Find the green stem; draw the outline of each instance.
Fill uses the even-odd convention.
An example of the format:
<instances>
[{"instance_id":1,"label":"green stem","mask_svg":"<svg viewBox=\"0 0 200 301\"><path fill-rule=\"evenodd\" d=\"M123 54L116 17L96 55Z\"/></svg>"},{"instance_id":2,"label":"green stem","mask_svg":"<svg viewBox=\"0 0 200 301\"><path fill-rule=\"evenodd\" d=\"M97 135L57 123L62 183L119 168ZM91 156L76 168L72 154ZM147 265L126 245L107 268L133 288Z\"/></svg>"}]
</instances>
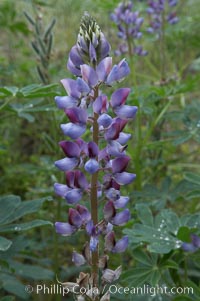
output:
<instances>
[{"instance_id":1,"label":"green stem","mask_svg":"<svg viewBox=\"0 0 200 301\"><path fill-rule=\"evenodd\" d=\"M166 63L165 46L165 13L163 9L162 18L162 23L160 39L160 55L161 71L161 80L163 80L164 81L166 77Z\"/></svg>"},{"instance_id":2,"label":"green stem","mask_svg":"<svg viewBox=\"0 0 200 301\"><path fill-rule=\"evenodd\" d=\"M98 185L98 171L92 175L91 180L91 193L90 197L91 209L91 215L94 225L98 225L98 199L97 195L98 189L97 183ZM96 251L92 252L92 266L91 271L92 269L93 283L94 287L98 287L98 269L99 253L98 246ZM97 121L98 117L98 113L94 113L93 118L93 142L95 142L98 146L99 132L99 127ZM94 98L95 100L98 96L98 88L96 88L94 92Z\"/></svg>"}]
</instances>

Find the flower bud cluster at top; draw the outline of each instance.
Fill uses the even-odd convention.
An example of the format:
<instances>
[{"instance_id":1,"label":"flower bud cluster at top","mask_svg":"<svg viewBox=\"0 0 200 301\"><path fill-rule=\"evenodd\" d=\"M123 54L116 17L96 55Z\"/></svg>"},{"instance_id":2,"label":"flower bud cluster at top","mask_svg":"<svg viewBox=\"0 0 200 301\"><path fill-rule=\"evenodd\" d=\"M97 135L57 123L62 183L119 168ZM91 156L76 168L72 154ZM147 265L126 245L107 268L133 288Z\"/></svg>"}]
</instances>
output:
<instances>
[{"instance_id":1,"label":"flower bud cluster at top","mask_svg":"<svg viewBox=\"0 0 200 301\"><path fill-rule=\"evenodd\" d=\"M143 50L142 46L137 44L137 40L141 38L142 36L141 27L143 23L144 19L143 18L139 16L139 12L137 11L133 11L133 3L130 1L124 1L117 6L114 11L115 12L110 15L112 21L113 21L117 24L118 30L118 37L125 41L119 45L118 50L114 51L116 55L120 55L129 52L129 54L136 54L140 56L144 56L147 55L147 51Z\"/></svg>"},{"instance_id":2,"label":"flower bud cluster at top","mask_svg":"<svg viewBox=\"0 0 200 301\"><path fill-rule=\"evenodd\" d=\"M124 58L116 65L112 65L112 59L109 55L110 45L94 20L86 13L82 20L76 45L70 50L67 67L77 79L62 78L61 82L67 92L67 96L57 96L55 100L58 108L64 110L69 122L60 125L64 135L69 139L59 142L65 157L55 162L56 167L65 173L66 184L54 183L55 193L66 200L67 204L71 205L68 214L68 222L55 222L56 232L64 236L69 236L84 228L90 240L85 245L81 254L74 250L72 260L78 266L87 263L93 265L92 254L98 251L100 236L104 237L104 250L98 257L98 268L102 268L102 282L110 282L119 278L120 268L114 271L107 268L107 252L119 253L124 252L128 244L128 236L117 239L113 227L125 225L130 218L130 212L126 207L130 197L121 195L120 186L130 184L137 176L126 171L130 158L126 153L127 143L132 135L123 131L128 121L135 117L137 107L124 104L130 92L130 88L121 88L114 91L109 99L99 88L105 86L112 86L126 77L130 71L127 63ZM83 199L90 200L90 209L80 203ZM103 206L103 216L99 221L102 211L95 218L95 210L97 210ZM83 139L84 133L87 140Z\"/></svg>"},{"instance_id":3,"label":"flower bud cluster at top","mask_svg":"<svg viewBox=\"0 0 200 301\"><path fill-rule=\"evenodd\" d=\"M159 33L163 26L163 23L167 21L170 25L176 24L179 20L177 16L175 11L172 9L177 5L178 1L179 0L149 0L148 3L147 13L148 13L150 20L150 25L148 29L146 30L150 33Z\"/></svg>"}]
</instances>

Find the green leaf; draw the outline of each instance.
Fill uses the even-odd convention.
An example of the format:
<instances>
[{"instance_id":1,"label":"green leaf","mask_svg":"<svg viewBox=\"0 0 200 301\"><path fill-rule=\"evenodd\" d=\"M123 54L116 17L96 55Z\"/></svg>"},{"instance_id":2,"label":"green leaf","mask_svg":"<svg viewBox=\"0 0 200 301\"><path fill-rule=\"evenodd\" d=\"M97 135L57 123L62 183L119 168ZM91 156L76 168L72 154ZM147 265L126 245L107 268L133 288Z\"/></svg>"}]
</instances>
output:
<instances>
[{"instance_id":1,"label":"green leaf","mask_svg":"<svg viewBox=\"0 0 200 301\"><path fill-rule=\"evenodd\" d=\"M20 197L12 195L7 195L9 196L4 196L0 197L0 209L1 207L0 214L0 225L4 223L4 222L16 209L19 205L20 205L21 201Z\"/></svg>"},{"instance_id":2,"label":"green leaf","mask_svg":"<svg viewBox=\"0 0 200 301\"><path fill-rule=\"evenodd\" d=\"M191 232L189 228L185 226L183 226L179 228L177 235L178 239L180 239L182 241L186 242L190 242L191 240L190 236Z\"/></svg>"},{"instance_id":3,"label":"green leaf","mask_svg":"<svg viewBox=\"0 0 200 301\"><path fill-rule=\"evenodd\" d=\"M40 266L33 265L20 263L21 262L11 261L10 262L10 266L15 270L15 274L22 277L26 279L41 280L52 280L54 276L54 273L50 270L47 269Z\"/></svg>"},{"instance_id":4,"label":"green leaf","mask_svg":"<svg viewBox=\"0 0 200 301\"><path fill-rule=\"evenodd\" d=\"M7 251L10 247L12 245L12 241L9 240L1 236L0 237L0 251Z\"/></svg>"},{"instance_id":5,"label":"green leaf","mask_svg":"<svg viewBox=\"0 0 200 301\"><path fill-rule=\"evenodd\" d=\"M1 87L0 90L0 96L16 96L17 93L19 89L17 87L13 86L14 87Z\"/></svg>"},{"instance_id":6,"label":"green leaf","mask_svg":"<svg viewBox=\"0 0 200 301\"><path fill-rule=\"evenodd\" d=\"M138 286L139 286L145 283L150 281L152 272L152 267L149 268L145 267L137 267L135 268L129 270L129 271L122 274L123 276L122 275L123 280L129 283L129 285Z\"/></svg>"},{"instance_id":7,"label":"green leaf","mask_svg":"<svg viewBox=\"0 0 200 301\"><path fill-rule=\"evenodd\" d=\"M146 253L140 249L135 249L134 252L133 256L135 260L136 260L144 265L151 266L154 264L155 264L155 259L153 262L152 257L148 256L147 253Z\"/></svg>"},{"instance_id":8,"label":"green leaf","mask_svg":"<svg viewBox=\"0 0 200 301\"><path fill-rule=\"evenodd\" d=\"M8 292L9 293L13 294L17 296L21 299L29 299L29 295L25 292L25 286L15 277L7 274L1 273L2 288Z\"/></svg>"},{"instance_id":9,"label":"green leaf","mask_svg":"<svg viewBox=\"0 0 200 301\"><path fill-rule=\"evenodd\" d=\"M32 123L33 122L35 121L34 115L33 117L31 114L23 112L19 112L18 115L19 117L23 118Z\"/></svg>"},{"instance_id":10,"label":"green leaf","mask_svg":"<svg viewBox=\"0 0 200 301\"><path fill-rule=\"evenodd\" d=\"M52 223L50 221L38 220L34 220L29 222L19 224L15 224L7 225L0 227L0 233L3 232L17 232L29 230L34 228L37 227L48 225L51 225L52 227Z\"/></svg>"},{"instance_id":11,"label":"green leaf","mask_svg":"<svg viewBox=\"0 0 200 301\"><path fill-rule=\"evenodd\" d=\"M136 204L136 208L138 215L138 216L143 224L153 226L153 217L151 211L147 205L145 204Z\"/></svg>"},{"instance_id":12,"label":"green leaf","mask_svg":"<svg viewBox=\"0 0 200 301\"><path fill-rule=\"evenodd\" d=\"M198 185L200 185L200 176L199 174L191 173L193 172L189 172L184 174L184 178L188 181Z\"/></svg>"},{"instance_id":13,"label":"green leaf","mask_svg":"<svg viewBox=\"0 0 200 301\"><path fill-rule=\"evenodd\" d=\"M50 197L46 197L40 199L29 201L25 201L21 202L21 203L11 215L5 220L4 219L4 224L7 224L12 222L24 216L25 215L36 212L38 211L45 201L50 201L54 200Z\"/></svg>"}]
</instances>

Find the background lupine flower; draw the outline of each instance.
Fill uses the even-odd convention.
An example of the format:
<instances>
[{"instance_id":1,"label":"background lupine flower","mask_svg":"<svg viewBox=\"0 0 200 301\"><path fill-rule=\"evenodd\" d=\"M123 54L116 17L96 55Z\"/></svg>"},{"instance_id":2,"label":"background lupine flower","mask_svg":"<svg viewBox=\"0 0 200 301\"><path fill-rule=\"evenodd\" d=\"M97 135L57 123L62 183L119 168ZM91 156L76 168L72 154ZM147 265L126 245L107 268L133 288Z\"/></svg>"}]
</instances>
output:
<instances>
[{"instance_id":1,"label":"background lupine flower","mask_svg":"<svg viewBox=\"0 0 200 301\"><path fill-rule=\"evenodd\" d=\"M179 20L174 10L174 6L176 6L178 2L178 0L152 0L148 1L148 7L147 12L149 16L150 20L149 25L150 25L147 30L150 33L159 33L160 29L162 31L163 23L167 21L170 25L176 24Z\"/></svg>"},{"instance_id":2,"label":"background lupine flower","mask_svg":"<svg viewBox=\"0 0 200 301\"><path fill-rule=\"evenodd\" d=\"M100 87L104 85L110 87L121 81L129 74L130 70L125 59L121 60L117 65L112 66L112 58L108 56L110 46L97 24L87 13L82 20L78 37L77 44L71 49L68 62L68 69L75 75L79 77L75 80L64 78L61 82L67 92L67 96L54 98L58 107L64 111L69 121L65 124L61 124L61 129L68 140L61 141L59 144L63 151L65 156L55 162L55 166L66 174L66 184L55 183L54 188L57 195L63 198L72 206L69 210L67 222L55 222L56 233L67 236L84 229L89 239L81 253L73 250L72 261L78 266L87 263L91 265L91 275L80 273L78 284L83 282L94 287L98 287L98 269L102 268L102 283L111 282L119 278L121 271L121 266L114 271L107 268L108 252L119 253L124 252L128 245L128 237L116 238L114 228L124 225L130 218L130 210L125 208L129 201L129 196L121 196L120 190L121 186L130 184L135 179L136 175L126 171L131 157L126 155L127 142L132 135L124 132L125 127L129 120L133 119L137 111L137 107L125 104L130 92L130 88L121 88L112 93L110 98L101 92ZM109 294L101 295L95 295L91 292L87 292L92 300L109 300ZM83 200L90 198L90 209L78 203ZM99 220L98 207L102 202L103 208L103 218ZM99 241L104 239L105 247L101 254L99 248ZM82 140L84 136L89 137L87 141Z\"/></svg>"},{"instance_id":3,"label":"background lupine flower","mask_svg":"<svg viewBox=\"0 0 200 301\"><path fill-rule=\"evenodd\" d=\"M195 234L191 234L191 242L189 243L184 242L181 247L184 251L189 252L194 252L200 249L200 237Z\"/></svg>"},{"instance_id":4,"label":"background lupine flower","mask_svg":"<svg viewBox=\"0 0 200 301\"><path fill-rule=\"evenodd\" d=\"M133 11L133 3L129 1L130 2L122 2L115 8L114 13L111 14L110 17L113 22L115 22L118 28L118 37L123 40L123 41L115 52L116 55L120 55L122 54L129 53L129 55L134 54L136 54L140 56L144 56L147 55L147 51L143 50L142 46L137 44L139 43L137 42L142 36L141 27L143 23L143 18L139 16L139 12L137 11Z\"/></svg>"}]
</instances>

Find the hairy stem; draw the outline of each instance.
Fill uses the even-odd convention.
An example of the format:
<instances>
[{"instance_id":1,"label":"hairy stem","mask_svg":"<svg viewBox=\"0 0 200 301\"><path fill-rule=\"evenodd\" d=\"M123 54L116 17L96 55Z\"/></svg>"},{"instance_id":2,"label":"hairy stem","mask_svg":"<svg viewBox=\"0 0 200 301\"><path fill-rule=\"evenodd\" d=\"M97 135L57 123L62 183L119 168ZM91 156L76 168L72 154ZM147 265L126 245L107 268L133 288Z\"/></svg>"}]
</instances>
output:
<instances>
[{"instance_id":1,"label":"hairy stem","mask_svg":"<svg viewBox=\"0 0 200 301\"><path fill-rule=\"evenodd\" d=\"M98 200L97 195L98 185L98 171L92 175L91 180L91 193L90 197L91 209L91 215L94 225L98 225ZM93 283L96 288L98 285L98 260L99 262L98 246L96 250L97 251L92 252L92 267ZM93 118L93 142L95 142L98 146L99 133L99 129L97 121L98 117L98 113L94 113ZM95 100L98 96L98 88L96 88L94 92L94 98Z\"/></svg>"}]
</instances>

